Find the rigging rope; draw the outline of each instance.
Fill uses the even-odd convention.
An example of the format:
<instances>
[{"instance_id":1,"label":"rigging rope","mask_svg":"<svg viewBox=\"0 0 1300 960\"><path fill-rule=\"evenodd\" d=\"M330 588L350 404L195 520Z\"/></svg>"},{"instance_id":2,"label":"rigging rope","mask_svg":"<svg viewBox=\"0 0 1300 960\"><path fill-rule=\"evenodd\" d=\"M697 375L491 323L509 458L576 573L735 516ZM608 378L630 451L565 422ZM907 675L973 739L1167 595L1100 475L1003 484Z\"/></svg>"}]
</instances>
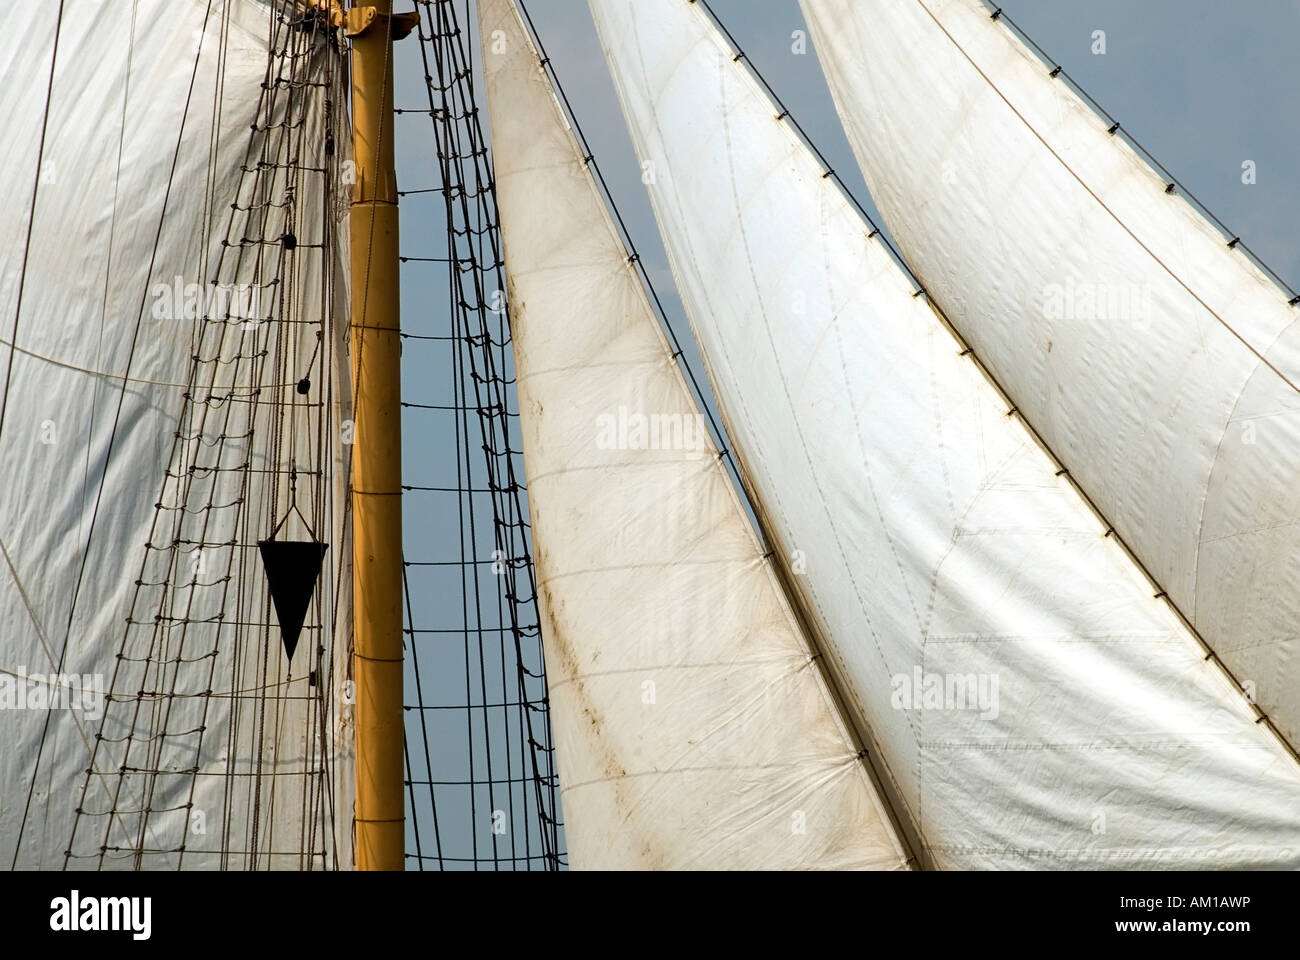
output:
<instances>
[{"instance_id":1,"label":"rigging rope","mask_svg":"<svg viewBox=\"0 0 1300 960\"><path fill-rule=\"evenodd\" d=\"M294 36L282 48L286 19L273 11L268 20L268 61L238 194L266 195L264 204L234 202L212 277L255 278L269 268L277 279L256 287L279 292L275 307L242 317L204 315L196 324L190 381L170 457L180 468L167 471L90 766L118 776L109 811L86 809L90 778L85 782L65 862L127 853L137 868L153 855L181 867L191 832L182 824L178 845L150 846L151 815L193 809L201 776L222 778L220 846L195 852L217 857L220 866L272 864L274 858L293 858L299 869L340 864L335 846L328 689L317 668L308 677L271 679L272 621L262 573L247 553L273 521L283 477L305 477L313 492L310 511L318 523L329 514L327 473L322 469L297 470L297 444L305 415L316 417L315 458L333 462L333 436L327 427L333 387L327 382L320 403L285 400L283 393L298 380L291 342L304 351L301 323L317 326L311 364L323 347L325 315L333 295L333 261L327 256L334 164L317 167L302 165L308 112L337 90L333 56L320 57L320 24L295 22ZM298 233L303 177L319 176L326 243L312 244L233 243L239 217L256 210L262 237L280 237L286 230L269 218L277 211ZM77 852L77 829L82 818L114 813L138 816L136 836L114 841L110 815L97 850ZM278 795L294 801L285 777L301 780L298 838L275 836L261 824L263 811L274 824ZM300 266L306 252L320 261L322 309L320 317L299 320ZM203 761L212 700L229 701L224 760ZM224 9L212 129L220 130L230 18ZM185 805L159 805L154 798L164 779L189 778ZM257 755L249 772L234 770L247 737L242 728L245 712L252 712ZM172 729L172 707L180 700L200 700L201 722ZM288 770L280 748L267 758L267 734L277 743L301 738L302 760ZM205 550L228 553L224 576L205 581L199 574ZM104 736L117 704L135 703L125 737ZM184 649L193 626L212 625L196 635L212 637L211 648L189 656ZM187 737L194 757L189 767L165 759L165 750L184 750ZM246 397L222 393L218 383L224 369L230 384L252 384ZM265 437L266 469L251 465L254 437ZM132 656L133 628L150 629L148 649ZM231 669L229 692L214 689L219 658ZM285 730L292 704L302 702L303 730ZM260 682L242 684L240 671L260 661ZM134 794L133 778L144 777L142 802L126 803L122 793ZM207 177L207 209L216 209L218 177ZM186 671L182 690L182 665L209 660L206 677ZM147 577L153 555L165 559L165 576ZM186 516L203 517L195 536L183 536ZM163 516L173 512L170 540L159 542ZM216 500L219 487L237 482L239 495ZM210 442L208 420L214 410L225 411ZM96 759L106 743L123 745L113 758ZM264 370L274 354L275 385L266 385ZM192 581L181 572L185 556L195 557ZM290 683L307 680L307 695L290 693ZM139 619L133 611L146 604L159 612ZM207 356L201 347L212 332L217 348ZM234 356L226 356L226 341L238 331ZM219 145L214 131L208 166L214 165ZM207 447L211 464L189 463ZM302 79L305 69L325 74L322 81ZM235 464L225 463L228 441L234 441ZM321 595L317 591L316 621L323 624ZM199 601L215 612L203 617L194 608ZM294 501L293 507L309 528L315 527ZM176 487L175 506L168 506L167 489ZM231 535L208 533L214 521ZM262 777L272 777L278 785L266 792ZM231 428L236 408L245 427ZM132 764L133 743L145 752ZM331 653L322 641L311 655ZM168 635L174 626L180 636L173 645ZM233 594L236 616L226 613ZM270 419L269 437L259 422Z\"/></svg>"},{"instance_id":2,"label":"rigging rope","mask_svg":"<svg viewBox=\"0 0 1300 960\"><path fill-rule=\"evenodd\" d=\"M422 729L418 738L408 734L408 748L423 743L422 770L408 765L408 790L418 812L432 809L437 851L427 856L416 836L415 866L461 864L554 869L563 865L554 759L543 674L524 491L516 466L520 451L512 426L519 414L511 408L514 382L502 260L490 163L476 104L468 27L462 27L454 0L423 0L419 38L429 108L402 113L431 120L443 186L400 195L441 194L447 225L446 256L403 256L405 263L447 263L450 334L403 333L412 342L445 343L451 350L452 402L404 402L406 408L430 413L429 425L445 424L456 449L457 485L404 483L407 492L455 494L461 554L458 560L428 560L409 558L405 563L408 581L416 570L426 578L439 569L458 572L464 626L453 629L416 628L421 613L408 587L408 634L417 676L416 703L407 706ZM431 703L424 690L430 669L418 650L432 636L460 636L465 679L460 703ZM440 761L429 747L433 712L464 712L467 776L434 773ZM447 829L462 804L469 816L468 836ZM480 504L491 503L491 526L479 522ZM448 845L464 841L466 857ZM448 648L438 647L438 660L448 659ZM484 800L491 810L491 819L479 807ZM447 803L437 794L447 792L455 802Z\"/></svg>"}]
</instances>

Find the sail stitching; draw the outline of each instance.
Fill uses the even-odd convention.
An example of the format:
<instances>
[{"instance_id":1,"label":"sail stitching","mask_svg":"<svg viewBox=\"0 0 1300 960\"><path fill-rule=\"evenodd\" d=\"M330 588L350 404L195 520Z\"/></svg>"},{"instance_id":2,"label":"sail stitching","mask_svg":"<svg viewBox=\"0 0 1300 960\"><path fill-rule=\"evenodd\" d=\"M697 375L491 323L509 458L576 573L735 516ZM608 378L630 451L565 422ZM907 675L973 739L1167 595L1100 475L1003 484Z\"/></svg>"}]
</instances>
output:
<instances>
[{"instance_id":1,"label":"sail stitching","mask_svg":"<svg viewBox=\"0 0 1300 960\"><path fill-rule=\"evenodd\" d=\"M1046 140L958 42L922 0L915 0L919 5L979 75L1043 146L1133 241L1199 304L1254 355L1261 364L1273 372L1294 391L1300 393L1300 386L1288 376L1209 305L1125 223Z\"/></svg>"},{"instance_id":2,"label":"sail stitching","mask_svg":"<svg viewBox=\"0 0 1300 960\"><path fill-rule=\"evenodd\" d=\"M1282 732L1271 717L1249 696L1240 680L1208 642L1088 494L1068 470L1038 431L1015 405L992 372L976 354L939 306L930 299L930 304L936 315L963 346L964 351L988 381L1010 406L1010 410L1024 425L1038 444L1061 469L1061 473L1088 507L1107 528L1107 537L1113 538L1157 591L1155 597L1163 601L1175 614L1205 655L1205 659L1213 660L1235 694L1245 700L1257 723L1264 723L1282 747L1299 764L1300 751ZM1091 195L1096 196L1043 139L975 63L921 0L915 0L961 54L1027 127ZM1293 389L1298 388L1236 333L1232 331L1257 357ZM1098 197L1098 202L1137 243L1142 244ZM1152 257L1195 298L1195 294L1152 253ZM1196 298L1210 313L1223 322L1208 306Z\"/></svg>"},{"instance_id":3,"label":"sail stitching","mask_svg":"<svg viewBox=\"0 0 1300 960\"><path fill-rule=\"evenodd\" d=\"M665 309L586 138L555 70L528 13L526 3L519 0L518 6L531 32L531 37L539 52L541 63L547 72L563 106L567 121L604 200L602 207L617 226L619 238L654 307L656 315L672 347L671 355L683 369L697 403L706 416L714 439L748 506L753 510L753 503L744 485L740 468L733 455L727 435L708 404L696 373L685 357L681 343ZM759 537L766 538L760 528Z\"/></svg>"},{"instance_id":4,"label":"sail stitching","mask_svg":"<svg viewBox=\"0 0 1300 960\"><path fill-rule=\"evenodd\" d=\"M691 395L683 372L674 361L678 361L678 356L666 340L662 327L662 321L654 323L654 310L649 301L645 285L638 274L635 256L628 256L626 281L634 285L628 291L635 290L639 295L640 311L633 310L633 315L645 317L640 322L650 321L664 358L661 363L631 364L627 366L647 366L651 368L647 375L655 376L654 367L666 367L671 374L671 380L680 396L680 401L698 408L696 398ZM611 239L623 247L624 254L627 249L614 225L613 217L617 217L617 206L603 196L592 171L583 170L592 165L592 159L579 142L571 145L573 156L572 167L567 161L564 168L566 172L579 175L589 191L593 202L593 217L598 210L603 217ZM763 555L757 532L748 524L743 524L748 539L756 549L750 564L761 564L764 569L763 582L768 585L763 588L775 590L771 595L781 603L782 621L791 624L791 628L802 632L802 625L797 626L797 615L791 608L785 596L785 587L776 580L776 565L772 560L771 552ZM817 695L820 701L832 707L829 693L815 663L816 657L807 655L810 651L805 651L795 658L782 658L797 673L802 673L809 667L813 668L812 672L804 675L816 683ZM743 517L743 506L726 471L722 455L708 456L713 451L706 451L707 468L711 473L716 470L716 482L721 482L737 514ZM871 781L852 751L845 754L846 760L855 773L863 787L868 787ZM582 669L579 675L573 676L572 685L577 690L592 676L604 676L606 670L594 674ZM621 798L624 804L636 809L644 802L644 798L634 793ZM843 729L842 724L836 724L837 735L841 742L856 747L849 731ZM625 773L611 773L607 782L618 783L624 779ZM619 810L623 823L627 822L628 812ZM901 859L903 855L895 843L893 853ZM601 366L598 359L588 366L597 367ZM533 476L533 486L537 487L537 477ZM696 850L696 855L702 856L707 855ZM881 823L885 822L885 816L881 814ZM640 670L630 670L624 672L635 673ZM748 769L763 769L760 767L748 767ZM612 462L609 466L622 466ZM854 781L855 790L859 781ZM694 475L695 471L686 471ZM573 472L566 469L565 473Z\"/></svg>"},{"instance_id":5,"label":"sail stitching","mask_svg":"<svg viewBox=\"0 0 1300 960\"><path fill-rule=\"evenodd\" d=\"M950 330L957 339L963 348L962 355L971 355L971 351L966 345L966 343L961 341L961 338L958 337L956 331L950 328L950 324L946 323L946 318L945 320L945 324ZM1071 485L1074 485L1073 481L1067 472L1055 458L1053 458L1053 462L1056 462L1058 467L1061 469L1057 471L1057 476L1066 476L1066 480L1070 480ZM1019 412L1015 406L1008 401L1009 411L1009 415L1019 416ZM988 377L988 373L980 365L977 359L972 356L972 362L976 362L976 367L978 367L985 377ZM637 126L637 120L640 120L640 118L635 118L629 117L629 124L633 126ZM1041 445L1041 441L1040 438L1035 436L1035 440ZM1112 531L1108 528L1108 536L1112 535ZM998 394L999 392L1005 400L1005 394L1001 394L1001 390L998 390ZM1157 594L1157 598L1161 598L1163 594ZM1032 435L1032 427L1030 431ZM1090 502L1088 506L1092 506ZM1023 424L1023 418L1021 418L1022 422ZM1095 509L1092 510L1096 513ZM1048 451L1048 452L1050 456L1050 451ZM1028 424L1025 425L1028 427ZM940 311L936 311L936 313ZM1149 574L1148 577L1149 580Z\"/></svg>"},{"instance_id":6,"label":"sail stitching","mask_svg":"<svg viewBox=\"0 0 1300 960\"><path fill-rule=\"evenodd\" d=\"M717 50L724 55L737 51L730 57L733 63L744 61L745 66L740 75L750 81L755 96L765 97L778 108L777 121L790 121L786 128L794 149L811 155L823 169L822 180L833 180L841 194L871 228L866 238L878 241L912 281L920 293L921 285L896 251L840 177L833 169L750 59L743 54L735 40L705 0L689 0L708 28L716 24L716 28L707 35ZM902 798L902 784L892 770L889 758L876 750L875 755L913 826L920 844L928 850L929 842L923 831L920 804L913 810ZM871 637L875 651L887 673L888 666L874 623L852 570L845 559L845 566ZM910 713L905 713L905 720L918 742L921 735ZM847 667L838 651L831 650L841 673L847 672ZM836 542L843 560L845 550L836 532ZM921 620L915 604L911 603L912 612L919 625ZM873 488L872 493L879 519L881 510ZM916 780L920 783L920 756L917 757ZM866 711L859 703L858 713L865 723ZM901 562L895 550L893 554L896 566ZM810 599L820 610L821 604L814 597ZM707 297L707 285L703 285L703 296ZM810 593L815 589L811 583L806 587ZM857 692L850 689L850 693L857 700ZM895 818L902 818L894 811Z\"/></svg>"},{"instance_id":7,"label":"sail stitching","mask_svg":"<svg viewBox=\"0 0 1300 960\"><path fill-rule=\"evenodd\" d=\"M1245 700L1257 723L1264 723L1284 750L1299 763L1300 754L1263 709L1246 695L1246 689L1199 632L1097 505L1061 461L1044 438L1013 401L996 377L940 307L928 295L921 281L893 245L874 225L868 238L878 238L917 288L916 296L924 295L931 310L961 348L960 355L969 359L1007 407L1007 416L1016 418L1027 431L1036 444L1058 468L1057 476L1063 477L1091 512L1105 526L1105 537L1113 539L1156 591L1153 597L1164 602L1186 629L1207 660L1213 660L1235 696ZM836 181L848 200L861 212L863 207L837 176ZM815 146L808 144L814 156L821 157ZM751 62L750 70L763 82ZM707 8L705 0L698 1ZM808 138L796 127L801 136Z\"/></svg>"},{"instance_id":8,"label":"sail stitching","mask_svg":"<svg viewBox=\"0 0 1300 960\"><path fill-rule=\"evenodd\" d=\"M696 8L696 14L700 16L705 27L705 33L703 41L712 45L715 51L720 54L718 78L719 84L725 84L727 60L734 64L744 58L738 54L733 54L710 27L708 17L716 17L702 0L698 4L691 0L692 5ZM871 757L879 758L879 762L895 791L899 789L897 779L890 768L888 759L878 752L869 755L869 750L865 748L859 752L858 758L861 762L860 767L870 782L875 775L875 766ZM842 687L829 670L825 672L819 670L818 675L822 680L826 694L837 707L844 695L841 691ZM762 507L746 485L745 489L748 500L758 520L765 542L770 542L768 538L766 516ZM864 607L863 612L866 623L873 639L873 644L878 654L883 658L874 624L869 612ZM683 271L677 268L682 267L670 246L665 250L672 266L674 266L674 275L681 275ZM740 465L742 478L749 475L752 468L747 467L741 453L737 450L736 455L737 461ZM646 68L642 52L644 48L639 41L635 45L638 55L638 61L644 75ZM712 375L710 357L702 352L701 357L707 372L709 370L711 382L717 380ZM782 579L782 592L788 602L794 586ZM845 666L837 650L830 651L839 671L843 671ZM618 76L614 75L614 82L619 91L621 100L627 101ZM748 71L742 70L740 75L752 82L751 73L754 69L747 59ZM727 407L724 398L719 396L717 402L726 420ZM749 423L749 410L742 404L740 410L744 422ZM891 821L897 821L899 817L897 811L891 810L884 816ZM662 134L662 124L655 113L654 118L655 129ZM902 834L897 834L894 838L894 842L900 845L900 850L904 849L902 845L904 842ZM707 284L701 284L701 295L707 299L709 296ZM810 651L813 655L813 659L821 659L821 655L815 646ZM811 643L812 633L808 628L805 634L805 642ZM776 505L779 512L785 513L778 496ZM853 737L860 738L860 731L851 727ZM650 108L653 114L656 110L655 105L651 101ZM764 95L756 86L755 91L759 97ZM812 597L812 602L820 609L817 599ZM843 554L843 545L837 543L842 556ZM700 13L701 8L709 14L707 18L704 13ZM864 713L859 705L859 716ZM780 564L773 568L780 571ZM906 720L910 725L912 721L910 717ZM897 831L896 827L891 823L891 828ZM682 212L679 208L678 215L682 217ZM784 115L789 116L788 111L783 111ZM805 448L804 453L808 457L808 452ZM832 173L828 172L825 176L829 177ZM722 358L727 359L725 351ZM636 25L634 20L633 28L635 31ZM909 855L911 851L907 851L904 855ZM735 188L734 181L732 186L733 192ZM852 571L848 574L852 579ZM856 693L850 692L856 698Z\"/></svg>"},{"instance_id":9,"label":"sail stitching","mask_svg":"<svg viewBox=\"0 0 1300 960\"><path fill-rule=\"evenodd\" d=\"M1062 76L1068 84L1107 124L1107 132L1112 135L1119 133L1164 179L1167 192L1178 192L1187 199L1209 220L1216 226L1223 237L1230 238L1227 243L1228 248L1242 250L1264 274L1287 295L1289 305L1300 305L1300 296L1296 296L1295 290L1256 254L1197 198L1126 129L1059 64L1054 61L1014 20L999 9L991 19L1000 19L1008 25L1024 43L1028 45L1044 63L1052 67L1048 77ZM978 0L987 6L991 0Z\"/></svg>"}]
</instances>

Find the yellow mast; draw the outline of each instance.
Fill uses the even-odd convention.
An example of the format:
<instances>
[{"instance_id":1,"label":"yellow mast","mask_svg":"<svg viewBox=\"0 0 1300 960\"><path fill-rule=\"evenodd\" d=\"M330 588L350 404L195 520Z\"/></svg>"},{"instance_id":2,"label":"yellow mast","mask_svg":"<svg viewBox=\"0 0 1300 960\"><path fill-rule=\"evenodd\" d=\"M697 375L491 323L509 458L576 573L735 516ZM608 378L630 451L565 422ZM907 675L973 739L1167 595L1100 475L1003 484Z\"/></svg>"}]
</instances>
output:
<instances>
[{"instance_id":1,"label":"yellow mast","mask_svg":"<svg viewBox=\"0 0 1300 960\"><path fill-rule=\"evenodd\" d=\"M350 339L355 427L352 481L356 786L355 811L355 864L359 870L404 870L402 558L400 357L398 214L394 152L393 41L410 33L418 19L416 13L392 16L392 0L374 0L340 12L351 44L355 180L350 219L351 259L351 302Z\"/></svg>"}]
</instances>

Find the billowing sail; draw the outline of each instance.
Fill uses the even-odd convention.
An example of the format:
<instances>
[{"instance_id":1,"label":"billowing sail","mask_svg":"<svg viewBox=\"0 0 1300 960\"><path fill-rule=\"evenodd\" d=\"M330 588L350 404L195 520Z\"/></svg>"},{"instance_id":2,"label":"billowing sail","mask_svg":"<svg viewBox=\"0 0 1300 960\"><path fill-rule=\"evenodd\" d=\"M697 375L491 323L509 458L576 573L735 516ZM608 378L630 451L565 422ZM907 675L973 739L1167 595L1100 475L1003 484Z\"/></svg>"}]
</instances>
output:
<instances>
[{"instance_id":1,"label":"billowing sail","mask_svg":"<svg viewBox=\"0 0 1300 960\"><path fill-rule=\"evenodd\" d=\"M1300 745L1300 328L1286 294L1212 226L1030 50L977 0L801 0L842 119L872 193L903 255L934 299L1147 569L1292 745Z\"/></svg>"},{"instance_id":2,"label":"billowing sail","mask_svg":"<svg viewBox=\"0 0 1300 960\"><path fill-rule=\"evenodd\" d=\"M350 588L342 522L346 451L339 439L349 389L338 317L345 317L335 164L326 145L345 101L334 52L316 20L297 21L294 7L260 0L147 0L127 5L72 0L9 9L0 49L5 76L24 78L0 89L11 197L0 209L0 336L3 340L0 448L0 741L0 863L28 868L313 868L351 866L351 740L344 698ZM271 536L330 543L294 660L287 661L257 547Z\"/></svg>"},{"instance_id":3,"label":"billowing sail","mask_svg":"<svg viewBox=\"0 0 1300 960\"><path fill-rule=\"evenodd\" d=\"M892 800L931 864L971 868L1091 866L1295 866L1300 863L1300 769L1133 565L909 282L696 4L676 0L593 0L590 4L638 154L675 277L757 505L864 737L884 760Z\"/></svg>"},{"instance_id":4,"label":"billowing sail","mask_svg":"<svg viewBox=\"0 0 1300 960\"><path fill-rule=\"evenodd\" d=\"M845 724L839 719L809 646L744 514L715 448L512 0L483 0L479 7L497 189L501 213L550 701L571 864L589 868L902 868L907 862Z\"/></svg>"}]
</instances>

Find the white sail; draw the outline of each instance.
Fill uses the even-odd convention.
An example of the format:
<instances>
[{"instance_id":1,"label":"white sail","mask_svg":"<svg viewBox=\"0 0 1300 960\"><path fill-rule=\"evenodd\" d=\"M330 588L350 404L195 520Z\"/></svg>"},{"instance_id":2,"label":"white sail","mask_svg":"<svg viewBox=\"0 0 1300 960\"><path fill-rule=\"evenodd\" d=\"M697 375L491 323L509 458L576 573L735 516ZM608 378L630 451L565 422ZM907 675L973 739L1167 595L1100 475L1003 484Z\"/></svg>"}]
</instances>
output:
<instances>
[{"instance_id":1,"label":"white sail","mask_svg":"<svg viewBox=\"0 0 1300 960\"><path fill-rule=\"evenodd\" d=\"M350 867L350 736L335 694L346 678L349 599L338 433L348 391L339 328L324 319L347 315L335 267L341 248L326 180L325 127L338 121L342 87L328 82L331 53L320 34L288 25L283 5L253 0L146 0L130 5L72 0L9 9L0 54L7 82L0 93L7 134L1 149L13 190L0 212L0 329L4 414L0 437L0 486L25 495L0 498L0 829L2 862L28 868ZM295 513L280 536L332 543L292 670L286 662L256 546L289 511L291 461L297 468Z\"/></svg>"},{"instance_id":2,"label":"white sail","mask_svg":"<svg viewBox=\"0 0 1300 960\"><path fill-rule=\"evenodd\" d=\"M974 868L1089 866L1297 866L1300 862L1300 770L1199 646L1089 510L939 321L697 6L677 0L593 0L590 4L639 157L673 271L749 484L859 724L886 764L892 796L931 863Z\"/></svg>"},{"instance_id":3,"label":"white sail","mask_svg":"<svg viewBox=\"0 0 1300 960\"><path fill-rule=\"evenodd\" d=\"M1214 228L1091 109L977 0L801 0L827 78L869 187L906 261L1030 421L1159 583L1293 745L1300 745L1300 326L1286 294Z\"/></svg>"},{"instance_id":4,"label":"white sail","mask_svg":"<svg viewBox=\"0 0 1300 960\"><path fill-rule=\"evenodd\" d=\"M496 179L502 222L544 645L570 863L580 868L903 868L907 861L774 574L744 515L718 455L512 0L483 0L479 6Z\"/></svg>"}]
</instances>

